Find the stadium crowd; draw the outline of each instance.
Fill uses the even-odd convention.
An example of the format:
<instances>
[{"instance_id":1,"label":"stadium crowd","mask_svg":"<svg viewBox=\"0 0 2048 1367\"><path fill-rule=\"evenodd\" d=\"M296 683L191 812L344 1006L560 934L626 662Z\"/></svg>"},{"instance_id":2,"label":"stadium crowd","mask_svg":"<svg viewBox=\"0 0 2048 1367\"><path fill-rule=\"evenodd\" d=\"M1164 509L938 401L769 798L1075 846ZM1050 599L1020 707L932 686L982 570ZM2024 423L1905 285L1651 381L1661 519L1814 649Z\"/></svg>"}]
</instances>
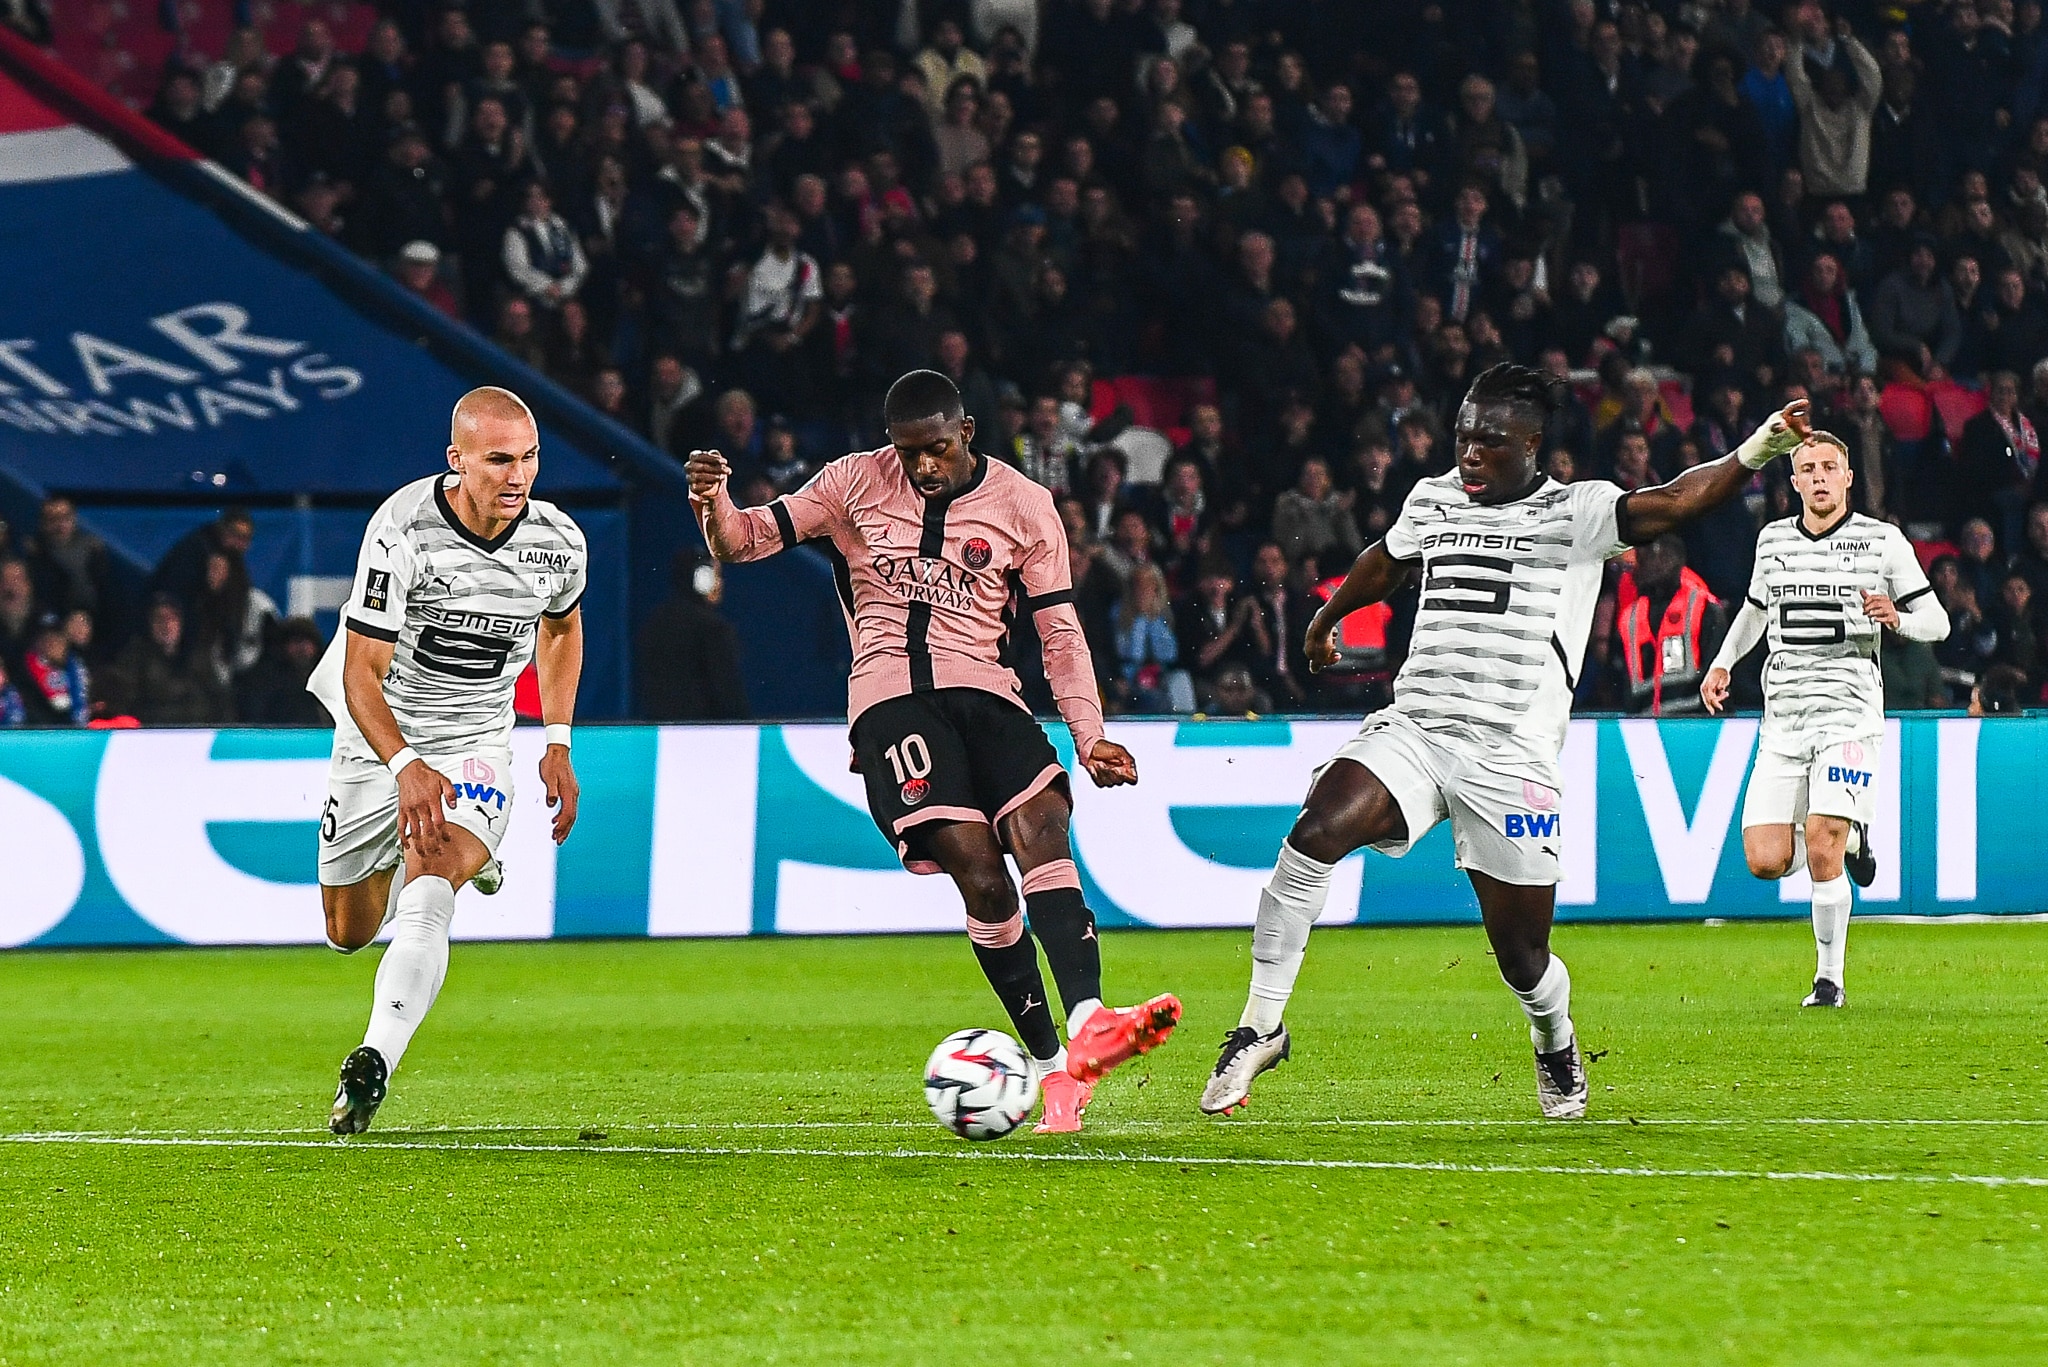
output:
<instances>
[{"instance_id":1,"label":"stadium crowd","mask_svg":"<svg viewBox=\"0 0 2048 1367\"><path fill-rule=\"evenodd\" d=\"M929 366L955 378L977 423L976 445L1047 485L1066 519L1079 604L1112 711L1233 712L1367 709L1387 697L1414 597L1352 618L1339 671L1309 676L1300 637L1319 595L1388 524L1415 480L1449 468L1454 410L1473 375L1505 358L1551 371L1560 397L1543 458L1551 476L1649 484L1729 451L1765 413L1798 396L1851 448L1857 510L1900 524L1917 545L1956 629L1934 648L1887 636L1882 663L1891 707L2038 705L2048 678L2048 479L2039 459L2048 400L2048 36L2039 1L1185 0L389 0L360 52L342 52L317 18L276 58L255 29L167 71L149 117L678 458L699 445L727 453L741 502L765 502L847 448L880 444L878 395L898 373ZM1578 688L1580 706L1668 714L1698 709L1697 681L1748 581L1758 525L1797 509L1776 469L1714 518L1614 564ZM45 650L90 654L90 606L71 594L47 525L0 562L0 657L32 714L84 714ZM194 605L213 568L157 588L146 628L105 673L124 682L205 650L204 674L231 695L265 649L236 671L235 624Z\"/></svg>"}]
</instances>

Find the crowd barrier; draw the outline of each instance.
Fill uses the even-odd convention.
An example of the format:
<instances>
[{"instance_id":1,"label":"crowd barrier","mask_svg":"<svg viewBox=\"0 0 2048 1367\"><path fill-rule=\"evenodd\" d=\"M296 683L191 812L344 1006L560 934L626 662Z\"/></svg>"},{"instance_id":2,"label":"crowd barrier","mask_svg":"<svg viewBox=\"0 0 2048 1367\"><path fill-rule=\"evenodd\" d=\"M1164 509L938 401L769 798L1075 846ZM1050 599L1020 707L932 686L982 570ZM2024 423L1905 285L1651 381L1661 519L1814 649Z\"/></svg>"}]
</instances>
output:
<instances>
[{"instance_id":1,"label":"crowd barrier","mask_svg":"<svg viewBox=\"0 0 2048 1367\"><path fill-rule=\"evenodd\" d=\"M575 740L582 817L567 845L554 847L538 775L539 731L516 733L516 806L504 847L507 881L499 896L460 895L454 934L468 939L866 933L957 929L963 912L948 879L905 874L869 820L841 725L583 727ZM330 735L317 731L225 730L0 733L0 946L319 943L323 935L314 867ZM1107 791L1076 783L1075 852L1089 900L1106 926L1243 926L1313 772L1356 727L1349 721L1116 722L1110 732L1138 757L1141 784ZM1564 756L1565 794L1558 816L1566 877L1558 893L1563 920L1750 918L1806 914L1804 875L1770 885L1744 869L1737 821L1758 731L1754 718L1716 721L1574 720ZM2048 864L2039 847L2048 719L1893 718L1878 774L1877 882L1859 895L1859 910L1927 916L2048 911ZM1333 882L1325 923L1475 922L1478 908L1440 826L1401 861L1370 853L1344 860ZM1053 740L1070 763L1068 737L1055 726Z\"/></svg>"}]
</instances>

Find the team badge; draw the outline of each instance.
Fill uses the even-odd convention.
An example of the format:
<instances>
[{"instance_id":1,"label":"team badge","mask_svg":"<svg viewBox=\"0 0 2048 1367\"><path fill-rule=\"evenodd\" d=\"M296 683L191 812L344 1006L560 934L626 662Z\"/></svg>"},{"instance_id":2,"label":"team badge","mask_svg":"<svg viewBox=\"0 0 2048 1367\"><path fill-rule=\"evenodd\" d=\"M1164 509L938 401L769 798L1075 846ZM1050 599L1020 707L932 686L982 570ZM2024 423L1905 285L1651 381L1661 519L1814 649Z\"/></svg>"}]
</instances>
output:
<instances>
[{"instance_id":1,"label":"team badge","mask_svg":"<svg viewBox=\"0 0 2048 1367\"><path fill-rule=\"evenodd\" d=\"M1555 805L1557 798L1556 792L1531 780L1524 779L1522 785L1524 800L1530 808L1536 811L1546 811Z\"/></svg>"},{"instance_id":2,"label":"team badge","mask_svg":"<svg viewBox=\"0 0 2048 1367\"><path fill-rule=\"evenodd\" d=\"M962 551L964 561L968 568L977 571L988 567L992 557L992 549L988 541L978 537L970 539L964 543Z\"/></svg>"},{"instance_id":3,"label":"team badge","mask_svg":"<svg viewBox=\"0 0 2048 1367\"><path fill-rule=\"evenodd\" d=\"M1863 764L1865 757L1864 748L1857 742L1852 741L1844 743L1842 747L1842 756L1844 763L1854 766Z\"/></svg>"},{"instance_id":4,"label":"team badge","mask_svg":"<svg viewBox=\"0 0 2048 1367\"><path fill-rule=\"evenodd\" d=\"M928 780L914 777L903 784L900 791L900 798L904 805L913 807L922 803L929 795L931 786Z\"/></svg>"}]
</instances>

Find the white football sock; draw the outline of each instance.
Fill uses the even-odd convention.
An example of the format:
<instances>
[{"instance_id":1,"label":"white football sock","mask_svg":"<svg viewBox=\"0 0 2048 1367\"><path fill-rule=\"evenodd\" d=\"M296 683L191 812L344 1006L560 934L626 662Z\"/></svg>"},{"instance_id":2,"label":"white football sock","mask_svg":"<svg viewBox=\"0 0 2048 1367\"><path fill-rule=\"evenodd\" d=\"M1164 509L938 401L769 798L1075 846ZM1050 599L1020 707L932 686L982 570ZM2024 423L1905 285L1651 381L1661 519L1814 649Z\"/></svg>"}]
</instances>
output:
<instances>
[{"instance_id":1,"label":"white football sock","mask_svg":"<svg viewBox=\"0 0 2048 1367\"><path fill-rule=\"evenodd\" d=\"M426 876L410 881L400 899L393 937L381 960L375 978L375 997L364 1044L377 1049L393 1072L443 984L449 961L449 931L454 911L454 889L446 877Z\"/></svg>"},{"instance_id":2,"label":"white football sock","mask_svg":"<svg viewBox=\"0 0 2048 1367\"><path fill-rule=\"evenodd\" d=\"M1284 841L1273 872L1261 894L1252 941L1253 967L1248 1001L1239 1023L1267 1034L1278 1028L1304 959L1310 929L1323 910L1334 865L1318 862Z\"/></svg>"},{"instance_id":3,"label":"white football sock","mask_svg":"<svg viewBox=\"0 0 2048 1367\"><path fill-rule=\"evenodd\" d=\"M1852 894L1850 881L1844 873L1826 881L1814 880L1812 887L1812 921L1817 951L1816 976L1832 982L1839 986L1843 984L1847 933L1852 910Z\"/></svg>"},{"instance_id":4,"label":"white football sock","mask_svg":"<svg viewBox=\"0 0 2048 1367\"><path fill-rule=\"evenodd\" d=\"M1569 1015L1570 995L1570 976L1562 960L1553 954L1544 973L1535 986L1526 991L1512 987L1529 1021L1532 1043L1539 1052L1550 1053L1567 1046L1574 1039L1574 1027Z\"/></svg>"},{"instance_id":5,"label":"white football sock","mask_svg":"<svg viewBox=\"0 0 2048 1367\"><path fill-rule=\"evenodd\" d=\"M1065 1070L1068 1057L1067 1050L1063 1047L1048 1059L1033 1059L1041 1078L1054 1072Z\"/></svg>"},{"instance_id":6,"label":"white football sock","mask_svg":"<svg viewBox=\"0 0 2048 1367\"><path fill-rule=\"evenodd\" d=\"M1102 1002L1096 998L1089 998L1077 1003L1069 1014L1067 1020L1067 1039L1073 1039L1094 1012L1102 1007Z\"/></svg>"}]
</instances>

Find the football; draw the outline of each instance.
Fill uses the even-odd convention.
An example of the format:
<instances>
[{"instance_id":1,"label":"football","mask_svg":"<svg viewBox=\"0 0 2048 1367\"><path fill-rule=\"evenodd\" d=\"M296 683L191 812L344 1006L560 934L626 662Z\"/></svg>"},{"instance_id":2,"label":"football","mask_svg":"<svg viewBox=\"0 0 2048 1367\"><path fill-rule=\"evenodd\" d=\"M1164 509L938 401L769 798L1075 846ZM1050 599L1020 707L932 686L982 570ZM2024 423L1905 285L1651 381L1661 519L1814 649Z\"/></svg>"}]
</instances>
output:
<instances>
[{"instance_id":1,"label":"football","mask_svg":"<svg viewBox=\"0 0 2048 1367\"><path fill-rule=\"evenodd\" d=\"M925 1074L925 1091L928 1104L939 1123L961 1137L975 1141L995 1140L1011 1132L1030 1115L1038 1096L1038 1077L1033 1063L1017 1041L999 1030L965 1029L946 1037L930 1055Z\"/></svg>"}]
</instances>

